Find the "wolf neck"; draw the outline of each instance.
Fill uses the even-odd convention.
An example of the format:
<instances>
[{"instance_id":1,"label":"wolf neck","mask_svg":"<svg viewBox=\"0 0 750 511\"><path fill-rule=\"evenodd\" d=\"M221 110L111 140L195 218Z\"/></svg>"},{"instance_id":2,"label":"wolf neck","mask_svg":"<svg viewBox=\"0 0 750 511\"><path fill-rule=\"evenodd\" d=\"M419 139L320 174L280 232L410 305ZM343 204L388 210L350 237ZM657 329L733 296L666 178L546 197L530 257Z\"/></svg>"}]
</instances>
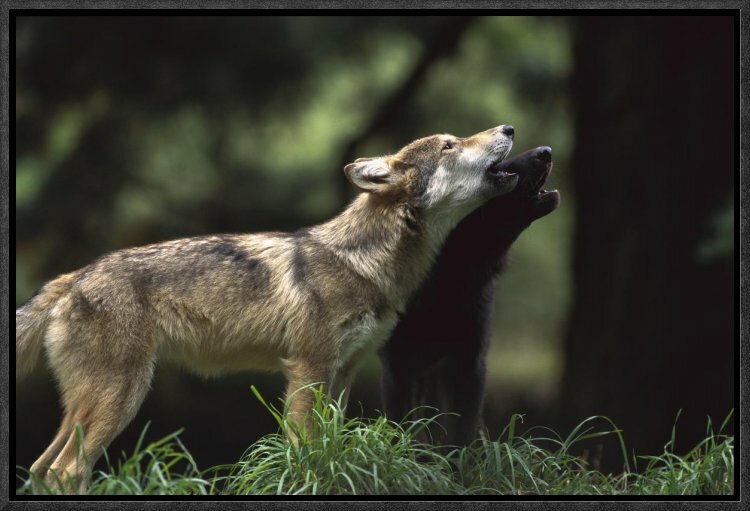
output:
<instances>
[{"instance_id":1,"label":"wolf neck","mask_svg":"<svg viewBox=\"0 0 750 511\"><path fill-rule=\"evenodd\" d=\"M426 219L416 208L407 203L395 203L371 194L361 193L343 213L326 223L313 228L311 234L328 248L352 270L376 285L388 300L399 310L403 310L409 297L416 291L426 277L442 244L456 221L448 217Z\"/></svg>"}]
</instances>

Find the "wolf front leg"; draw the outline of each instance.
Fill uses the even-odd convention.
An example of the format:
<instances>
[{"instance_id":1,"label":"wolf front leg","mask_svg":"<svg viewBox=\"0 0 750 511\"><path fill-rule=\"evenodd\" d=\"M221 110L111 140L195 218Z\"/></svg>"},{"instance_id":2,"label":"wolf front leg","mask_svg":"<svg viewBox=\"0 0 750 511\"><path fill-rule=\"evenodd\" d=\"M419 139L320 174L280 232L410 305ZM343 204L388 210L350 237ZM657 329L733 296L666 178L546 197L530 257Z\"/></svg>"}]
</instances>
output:
<instances>
[{"instance_id":1,"label":"wolf front leg","mask_svg":"<svg viewBox=\"0 0 750 511\"><path fill-rule=\"evenodd\" d=\"M418 371L422 368L417 364L413 363L409 357L399 353L398 356L389 344L379 352L381 363L381 389L384 412L390 420L397 422L403 421L409 412L420 404L416 394Z\"/></svg>"},{"instance_id":2,"label":"wolf front leg","mask_svg":"<svg viewBox=\"0 0 750 511\"><path fill-rule=\"evenodd\" d=\"M287 428L287 433L295 447L299 445L298 432L302 433L303 439L314 433L311 413L315 398L313 391L320 384L324 393L330 394L331 384L334 378L335 366L334 362L313 362L305 360L287 361L286 364L288 383L286 395L287 405L287 421L290 427Z\"/></svg>"}]
</instances>

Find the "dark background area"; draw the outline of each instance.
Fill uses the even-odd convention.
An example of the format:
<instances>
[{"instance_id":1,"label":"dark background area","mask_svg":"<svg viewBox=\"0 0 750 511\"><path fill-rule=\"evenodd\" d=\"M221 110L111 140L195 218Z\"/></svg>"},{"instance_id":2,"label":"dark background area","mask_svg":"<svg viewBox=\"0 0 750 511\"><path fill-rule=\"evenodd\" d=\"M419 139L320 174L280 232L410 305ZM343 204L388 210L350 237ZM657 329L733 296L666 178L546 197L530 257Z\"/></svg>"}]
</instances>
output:
<instances>
[{"instance_id":1,"label":"dark background area","mask_svg":"<svg viewBox=\"0 0 750 511\"><path fill-rule=\"evenodd\" d=\"M326 220L341 211L353 195L341 168L355 158L393 152L414 138L445 131L462 137L506 122L516 127L513 155L539 145L552 145L555 165L549 186L562 190L562 207L527 230L514 246L509 269L498 282L485 418L491 438L498 436L513 412L525 414L524 427L545 424L564 434L590 415L606 415L622 428L630 453L655 454L668 442L678 409L677 448L684 451L703 437L707 415L718 425L735 405L734 234L736 159L735 20L731 16L631 17L124 17L69 16L65 17L16 17L12 42L15 61L16 305L23 303L47 279L82 266L106 251L203 233L294 229ZM175 367L160 365L150 394L134 421L109 449L111 458L131 449L147 421L152 421L147 438L154 440L185 426L182 438L201 468L235 461L254 440L275 430L275 422L250 392L251 383L271 402L282 395L283 377L249 372L206 381ZM49 443L61 417L53 380L42 367L15 385L15 463L27 468ZM375 414L380 406L378 358L372 355L358 377L350 401L350 413ZM618 446L607 441L589 446L611 471L623 466Z\"/></svg>"}]
</instances>

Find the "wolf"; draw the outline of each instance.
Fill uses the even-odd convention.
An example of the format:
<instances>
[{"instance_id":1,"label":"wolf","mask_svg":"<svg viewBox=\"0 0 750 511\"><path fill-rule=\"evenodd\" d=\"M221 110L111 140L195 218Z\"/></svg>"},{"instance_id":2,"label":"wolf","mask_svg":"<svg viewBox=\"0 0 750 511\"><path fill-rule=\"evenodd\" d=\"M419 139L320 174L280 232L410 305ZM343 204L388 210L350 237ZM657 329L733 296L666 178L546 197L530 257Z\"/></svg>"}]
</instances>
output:
<instances>
[{"instance_id":1,"label":"wolf","mask_svg":"<svg viewBox=\"0 0 750 511\"><path fill-rule=\"evenodd\" d=\"M113 438L132 420L149 389L157 359L172 359L203 376L238 370L282 371L287 377L288 417L304 431L313 397L310 391L296 392L304 385L321 382L328 393L337 396L347 388L363 355L384 342L410 298L426 276L447 234L460 220L489 199L513 191L519 176L496 167L510 151L515 130L507 124L463 138L445 134L420 138L391 155L358 159L344 167L345 176L361 192L341 214L325 223L290 233L230 234L186 238L108 253L81 269L59 276L42 287L26 304L16 310L16 377L29 372L44 353L59 388L64 415L59 429L51 444L32 466L31 472L50 486L64 476L66 492L85 491L91 468ZM84 430L81 456L77 456L77 424Z\"/></svg>"},{"instance_id":2,"label":"wolf","mask_svg":"<svg viewBox=\"0 0 750 511\"><path fill-rule=\"evenodd\" d=\"M434 443L459 446L470 444L476 437L480 426L486 374L485 361L490 339L492 310L496 278L505 266L509 247L532 222L549 214L559 206L561 196L557 190L547 191L541 188L553 167L551 147L543 146L525 152L498 165L498 171L518 175L520 181L511 193L494 198L470 214L451 232L428 277L411 301L388 340L379 350L382 369L381 386L384 410L389 418L399 421L412 411L411 418L438 413L433 410L414 409L424 405L459 416L441 415L438 421L439 427L430 431ZM421 440L431 440L424 435Z\"/></svg>"}]
</instances>

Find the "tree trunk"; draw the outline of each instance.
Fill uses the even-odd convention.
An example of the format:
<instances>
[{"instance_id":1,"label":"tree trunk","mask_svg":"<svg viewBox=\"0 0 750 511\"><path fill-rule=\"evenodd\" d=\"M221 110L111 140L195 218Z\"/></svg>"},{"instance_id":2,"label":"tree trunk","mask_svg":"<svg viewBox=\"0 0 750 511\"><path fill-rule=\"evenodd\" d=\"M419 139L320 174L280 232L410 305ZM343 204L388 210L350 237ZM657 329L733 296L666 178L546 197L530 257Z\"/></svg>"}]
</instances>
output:
<instances>
[{"instance_id":1,"label":"tree trunk","mask_svg":"<svg viewBox=\"0 0 750 511\"><path fill-rule=\"evenodd\" d=\"M577 21L574 54L574 93L576 133L572 173L576 202L574 253L574 301L565 342L565 365L561 397L561 426L569 427L592 415L607 415L623 430L630 454L658 454L670 437L677 411L684 410L677 425L677 450L693 447L704 436L708 414L717 428L734 404L734 263L732 253L702 258L700 248L711 236L715 214L733 198L735 175L735 87L734 21L732 17L586 17Z\"/></svg>"}]
</instances>

